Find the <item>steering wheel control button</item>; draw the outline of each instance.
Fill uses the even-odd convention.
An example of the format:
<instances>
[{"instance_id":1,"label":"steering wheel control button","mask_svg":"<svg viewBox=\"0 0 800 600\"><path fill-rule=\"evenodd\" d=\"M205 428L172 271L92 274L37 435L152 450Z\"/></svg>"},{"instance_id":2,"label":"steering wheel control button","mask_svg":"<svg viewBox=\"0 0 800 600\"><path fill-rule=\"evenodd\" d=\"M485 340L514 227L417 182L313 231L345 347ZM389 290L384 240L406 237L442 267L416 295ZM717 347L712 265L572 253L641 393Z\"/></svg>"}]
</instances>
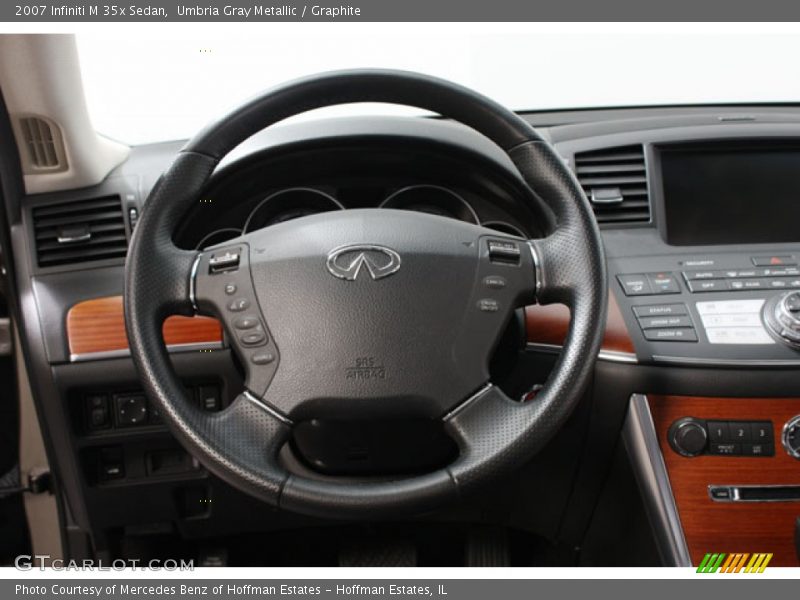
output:
<instances>
[{"instance_id":1,"label":"steering wheel control button","mask_svg":"<svg viewBox=\"0 0 800 600\"><path fill-rule=\"evenodd\" d=\"M502 289L506 287L507 283L505 278L498 276L491 275L485 277L483 281L484 285L489 288L494 289Z\"/></svg>"},{"instance_id":2,"label":"steering wheel control button","mask_svg":"<svg viewBox=\"0 0 800 600\"><path fill-rule=\"evenodd\" d=\"M146 399L144 395L137 394L131 395L115 396L117 419L117 425L120 427L130 427L137 426L147 421L148 412Z\"/></svg>"},{"instance_id":3,"label":"steering wheel control button","mask_svg":"<svg viewBox=\"0 0 800 600\"><path fill-rule=\"evenodd\" d=\"M231 301L228 305L228 310L232 312L241 312L248 309L250 306L250 301L245 298L238 298Z\"/></svg>"},{"instance_id":4,"label":"steering wheel control button","mask_svg":"<svg viewBox=\"0 0 800 600\"><path fill-rule=\"evenodd\" d=\"M238 318L233 321L233 324L236 329L242 330L246 330L251 329L259 325L261 323L257 317L251 315L247 315Z\"/></svg>"},{"instance_id":5,"label":"steering wheel control button","mask_svg":"<svg viewBox=\"0 0 800 600\"><path fill-rule=\"evenodd\" d=\"M209 273L214 274L237 270L240 263L240 251L226 250L220 253L216 253L211 256L208 262L209 266Z\"/></svg>"},{"instance_id":6,"label":"steering wheel control button","mask_svg":"<svg viewBox=\"0 0 800 600\"><path fill-rule=\"evenodd\" d=\"M254 353L251 357L251 363L258 365L264 365L272 363L275 359L275 356L272 352L266 351Z\"/></svg>"},{"instance_id":7,"label":"steering wheel control button","mask_svg":"<svg viewBox=\"0 0 800 600\"><path fill-rule=\"evenodd\" d=\"M668 439L671 446L678 454L687 457L695 457L701 455L705 451L708 441L708 434L705 425L702 421L689 417L684 417L674 422L671 426L668 432Z\"/></svg>"},{"instance_id":8,"label":"steering wheel control button","mask_svg":"<svg viewBox=\"0 0 800 600\"><path fill-rule=\"evenodd\" d=\"M239 338L242 344L246 346L258 346L263 345L267 342L267 337L263 331L252 331L244 334Z\"/></svg>"},{"instance_id":9,"label":"steering wheel control button","mask_svg":"<svg viewBox=\"0 0 800 600\"><path fill-rule=\"evenodd\" d=\"M493 313L499 311L499 305L497 301L493 299L482 299L478 301L478 307L480 311L485 312Z\"/></svg>"},{"instance_id":10,"label":"steering wheel control button","mask_svg":"<svg viewBox=\"0 0 800 600\"><path fill-rule=\"evenodd\" d=\"M520 264L521 252L519 244L509 241L488 240L488 247L489 257L491 262L518 266Z\"/></svg>"},{"instance_id":11,"label":"steering wheel control button","mask_svg":"<svg viewBox=\"0 0 800 600\"><path fill-rule=\"evenodd\" d=\"M231 295L235 294L238 288L237 288L236 284L232 283L229 283L225 285L224 290L226 295Z\"/></svg>"},{"instance_id":12,"label":"steering wheel control button","mask_svg":"<svg viewBox=\"0 0 800 600\"><path fill-rule=\"evenodd\" d=\"M618 280L626 296L650 295L653 294L652 288L649 279L646 274L629 274L627 275L618 275Z\"/></svg>"}]
</instances>

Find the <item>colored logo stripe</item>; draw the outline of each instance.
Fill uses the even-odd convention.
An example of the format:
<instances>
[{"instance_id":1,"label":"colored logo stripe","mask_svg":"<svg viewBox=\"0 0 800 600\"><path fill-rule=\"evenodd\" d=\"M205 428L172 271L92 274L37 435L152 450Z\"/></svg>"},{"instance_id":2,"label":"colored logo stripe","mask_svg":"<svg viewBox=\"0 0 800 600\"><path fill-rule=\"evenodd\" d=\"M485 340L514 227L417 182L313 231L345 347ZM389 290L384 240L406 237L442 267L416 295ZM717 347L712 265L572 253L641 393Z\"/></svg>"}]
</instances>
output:
<instances>
[{"instance_id":1,"label":"colored logo stripe","mask_svg":"<svg viewBox=\"0 0 800 600\"><path fill-rule=\"evenodd\" d=\"M696 571L697 573L737 573L741 572L748 573L763 573L773 557L773 553L757 553L753 554L745 553L735 553L731 554L719 553L706 553Z\"/></svg>"}]
</instances>

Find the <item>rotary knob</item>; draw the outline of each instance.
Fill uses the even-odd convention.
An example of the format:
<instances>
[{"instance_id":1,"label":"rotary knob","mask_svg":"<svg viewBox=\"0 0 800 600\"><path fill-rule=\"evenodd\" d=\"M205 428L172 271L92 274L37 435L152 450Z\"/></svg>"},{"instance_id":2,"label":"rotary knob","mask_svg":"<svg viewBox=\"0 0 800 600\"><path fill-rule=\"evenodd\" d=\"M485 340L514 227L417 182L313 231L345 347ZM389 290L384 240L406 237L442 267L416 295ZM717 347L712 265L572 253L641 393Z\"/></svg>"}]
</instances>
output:
<instances>
[{"instance_id":1,"label":"rotary knob","mask_svg":"<svg viewBox=\"0 0 800 600\"><path fill-rule=\"evenodd\" d=\"M691 417L685 417L674 422L670 428L668 434L669 443L674 450L683 456L690 457L700 456L704 451L707 445L708 435L704 422L698 420Z\"/></svg>"},{"instance_id":2,"label":"rotary knob","mask_svg":"<svg viewBox=\"0 0 800 600\"><path fill-rule=\"evenodd\" d=\"M762 310L762 319L768 332L777 340L796 349L800 349L800 291L794 291L775 296L766 301Z\"/></svg>"}]
</instances>

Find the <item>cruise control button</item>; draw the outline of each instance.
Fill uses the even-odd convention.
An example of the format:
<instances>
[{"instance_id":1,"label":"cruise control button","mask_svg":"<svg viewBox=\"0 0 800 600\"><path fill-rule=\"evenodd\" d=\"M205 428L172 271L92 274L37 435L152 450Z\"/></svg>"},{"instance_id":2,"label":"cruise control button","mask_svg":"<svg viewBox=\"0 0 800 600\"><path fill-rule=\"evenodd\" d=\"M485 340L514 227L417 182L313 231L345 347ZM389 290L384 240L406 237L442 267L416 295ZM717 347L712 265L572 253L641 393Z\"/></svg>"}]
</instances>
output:
<instances>
[{"instance_id":1,"label":"cruise control button","mask_svg":"<svg viewBox=\"0 0 800 600\"><path fill-rule=\"evenodd\" d=\"M688 286L691 292L705 292L724 291L729 289L729 284L728 280L722 279L716 279L714 280L703 280L689 281Z\"/></svg>"},{"instance_id":2,"label":"cruise control button","mask_svg":"<svg viewBox=\"0 0 800 600\"><path fill-rule=\"evenodd\" d=\"M259 324L259 320L256 316L247 315L238 318L234 320L233 324L236 329L243 330L251 329L255 327Z\"/></svg>"},{"instance_id":3,"label":"cruise control button","mask_svg":"<svg viewBox=\"0 0 800 600\"><path fill-rule=\"evenodd\" d=\"M239 338L242 343L247 346L254 346L263 345L266 341L266 335L261 331L255 331L244 334Z\"/></svg>"},{"instance_id":4,"label":"cruise control button","mask_svg":"<svg viewBox=\"0 0 800 600\"><path fill-rule=\"evenodd\" d=\"M249 308L250 304L249 300L245 298L238 298L231 301L228 305L228 309L233 312L240 312L245 310Z\"/></svg>"},{"instance_id":5,"label":"cruise control button","mask_svg":"<svg viewBox=\"0 0 800 600\"><path fill-rule=\"evenodd\" d=\"M271 352L266 351L264 352L258 352L252 355L251 360L254 364L259 365L263 365L271 363L275 360L275 355Z\"/></svg>"},{"instance_id":6,"label":"cruise control button","mask_svg":"<svg viewBox=\"0 0 800 600\"><path fill-rule=\"evenodd\" d=\"M648 317L644 317L639 319L640 326L644 329L662 328L681 327L691 327L694 325L688 316L670 316Z\"/></svg>"},{"instance_id":7,"label":"cruise control button","mask_svg":"<svg viewBox=\"0 0 800 600\"><path fill-rule=\"evenodd\" d=\"M698 338L694 329L690 328L668 328L664 329L654 329L644 330L644 335L647 340L654 341L671 341L692 342L696 342Z\"/></svg>"},{"instance_id":8,"label":"cruise control button","mask_svg":"<svg viewBox=\"0 0 800 600\"><path fill-rule=\"evenodd\" d=\"M488 287L494 289L503 289L506 285L506 279L500 276L491 275L484 278L483 283Z\"/></svg>"},{"instance_id":9,"label":"cruise control button","mask_svg":"<svg viewBox=\"0 0 800 600\"><path fill-rule=\"evenodd\" d=\"M497 262L513 264L520 264L521 251L519 246L516 242L491 240L488 243L488 249L489 257L492 262Z\"/></svg>"},{"instance_id":10,"label":"cruise control button","mask_svg":"<svg viewBox=\"0 0 800 600\"><path fill-rule=\"evenodd\" d=\"M480 311L487 312L496 312L500 309L497 301L493 299L482 299L478 301L478 307Z\"/></svg>"},{"instance_id":11,"label":"cruise control button","mask_svg":"<svg viewBox=\"0 0 800 600\"><path fill-rule=\"evenodd\" d=\"M626 296L647 295L653 293L648 277L644 274L633 274L629 275L617 275L618 280L621 285Z\"/></svg>"}]
</instances>

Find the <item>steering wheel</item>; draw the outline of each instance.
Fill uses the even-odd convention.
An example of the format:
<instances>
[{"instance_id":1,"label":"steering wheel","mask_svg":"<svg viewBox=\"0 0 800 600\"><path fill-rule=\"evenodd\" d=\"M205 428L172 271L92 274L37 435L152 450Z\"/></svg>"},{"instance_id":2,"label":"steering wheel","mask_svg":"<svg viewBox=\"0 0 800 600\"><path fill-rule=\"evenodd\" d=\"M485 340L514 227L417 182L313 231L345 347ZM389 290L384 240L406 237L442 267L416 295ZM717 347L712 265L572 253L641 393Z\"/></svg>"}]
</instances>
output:
<instances>
[{"instance_id":1,"label":"steering wheel","mask_svg":"<svg viewBox=\"0 0 800 600\"><path fill-rule=\"evenodd\" d=\"M152 189L131 242L125 269L125 319L132 355L146 391L177 438L208 470L234 486L277 507L312 515L353 519L391 517L430 510L486 484L532 457L564 423L586 386L602 339L607 299L605 261L599 232L585 195L564 162L528 123L503 106L466 88L432 77L401 71L361 70L324 74L291 82L267 92L195 135ZM179 249L172 241L173 231L200 195L221 158L251 135L283 119L317 108L355 102L377 102L407 105L432 111L465 124L493 141L507 153L531 190L552 211L557 225L546 238L527 240L441 216L387 209L356 209L305 217L253 232L200 252ZM322 416L350 420L367 417L442 419L445 432L457 443L458 455L447 467L417 475L347 480L290 472L278 454L290 438L294 423ZM245 370L245 391L221 412L208 413L191 404L170 362L160 330L167 315L212 314L221 320ZM531 401L514 402L490 381L488 361L515 309L536 302L568 304L572 316L563 350L543 389Z\"/></svg>"}]
</instances>

